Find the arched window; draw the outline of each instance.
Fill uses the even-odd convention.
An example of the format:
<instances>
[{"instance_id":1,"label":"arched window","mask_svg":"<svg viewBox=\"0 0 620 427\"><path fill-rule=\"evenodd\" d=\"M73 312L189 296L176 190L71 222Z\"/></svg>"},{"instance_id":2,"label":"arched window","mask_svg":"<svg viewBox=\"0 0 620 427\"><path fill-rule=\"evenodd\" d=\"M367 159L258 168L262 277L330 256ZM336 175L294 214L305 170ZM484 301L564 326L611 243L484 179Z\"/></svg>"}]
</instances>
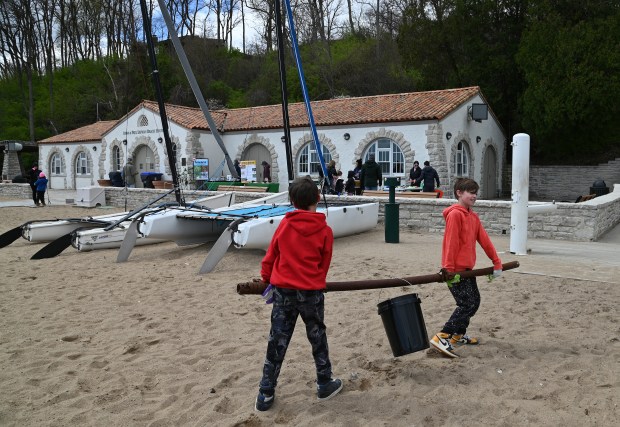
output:
<instances>
[{"instance_id":1,"label":"arched window","mask_svg":"<svg viewBox=\"0 0 620 427\"><path fill-rule=\"evenodd\" d=\"M145 127L149 125L148 119L145 115L141 115L138 119L138 127Z\"/></svg>"},{"instance_id":2,"label":"arched window","mask_svg":"<svg viewBox=\"0 0 620 427\"><path fill-rule=\"evenodd\" d=\"M460 141L457 145L456 150L454 154L454 158L455 172L457 177L468 177L470 168L469 165L470 161L469 148L465 141Z\"/></svg>"},{"instance_id":3,"label":"arched window","mask_svg":"<svg viewBox=\"0 0 620 427\"><path fill-rule=\"evenodd\" d=\"M88 158L85 152L81 151L82 152L79 152L76 158L75 167L75 171L76 175L89 175L90 171L88 162Z\"/></svg>"},{"instance_id":4,"label":"arched window","mask_svg":"<svg viewBox=\"0 0 620 427\"><path fill-rule=\"evenodd\" d=\"M313 142L312 142L305 145L300 151L298 157L298 170L300 176L307 175L314 175L318 176L321 168L318 156ZM325 163L327 163L333 159L328 148L323 144L321 148Z\"/></svg>"},{"instance_id":5,"label":"arched window","mask_svg":"<svg viewBox=\"0 0 620 427\"><path fill-rule=\"evenodd\" d=\"M52 157L50 162L50 166L51 174L54 175L63 175L65 174L63 161L62 162L62 157L59 153L55 153Z\"/></svg>"},{"instance_id":6,"label":"arched window","mask_svg":"<svg viewBox=\"0 0 620 427\"><path fill-rule=\"evenodd\" d=\"M112 158L113 166L112 164L113 171L120 171L121 169L121 151L119 146L114 146L112 151Z\"/></svg>"},{"instance_id":7,"label":"arched window","mask_svg":"<svg viewBox=\"0 0 620 427\"><path fill-rule=\"evenodd\" d=\"M375 161L380 165L383 176L393 176L402 175L405 173L404 156L400 147L395 142L388 138L381 138L372 142L365 153L364 162L367 161L370 155L375 155Z\"/></svg>"}]
</instances>

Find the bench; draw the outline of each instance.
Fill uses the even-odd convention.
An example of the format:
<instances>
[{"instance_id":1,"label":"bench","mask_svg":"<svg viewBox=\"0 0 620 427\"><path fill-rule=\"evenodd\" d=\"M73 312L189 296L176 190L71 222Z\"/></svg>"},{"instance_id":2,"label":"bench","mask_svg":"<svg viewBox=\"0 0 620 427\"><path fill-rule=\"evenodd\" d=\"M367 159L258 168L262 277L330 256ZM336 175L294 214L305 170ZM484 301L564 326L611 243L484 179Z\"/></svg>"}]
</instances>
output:
<instances>
[{"instance_id":1,"label":"bench","mask_svg":"<svg viewBox=\"0 0 620 427\"><path fill-rule=\"evenodd\" d=\"M412 192L409 191L405 192L395 192L395 198L439 198L440 193L436 192ZM363 196L374 197L389 197L389 192L385 191L371 190L364 190Z\"/></svg>"},{"instance_id":2,"label":"bench","mask_svg":"<svg viewBox=\"0 0 620 427\"><path fill-rule=\"evenodd\" d=\"M268 191L267 187L249 186L242 186L222 185L217 186L217 191L226 191L241 192L264 193Z\"/></svg>"}]
</instances>

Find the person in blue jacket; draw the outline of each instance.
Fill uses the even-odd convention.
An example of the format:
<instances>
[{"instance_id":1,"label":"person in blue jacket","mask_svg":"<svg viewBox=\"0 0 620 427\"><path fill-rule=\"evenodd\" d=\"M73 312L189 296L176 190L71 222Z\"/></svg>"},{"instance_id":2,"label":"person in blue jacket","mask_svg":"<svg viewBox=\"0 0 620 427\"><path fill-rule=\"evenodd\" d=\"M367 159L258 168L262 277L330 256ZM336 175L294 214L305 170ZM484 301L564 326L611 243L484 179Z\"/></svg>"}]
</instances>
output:
<instances>
[{"instance_id":1,"label":"person in blue jacket","mask_svg":"<svg viewBox=\"0 0 620 427\"><path fill-rule=\"evenodd\" d=\"M37 180L33 184L36 189L36 206L46 206L45 199L45 193L47 188L48 180L43 172L40 172Z\"/></svg>"}]
</instances>

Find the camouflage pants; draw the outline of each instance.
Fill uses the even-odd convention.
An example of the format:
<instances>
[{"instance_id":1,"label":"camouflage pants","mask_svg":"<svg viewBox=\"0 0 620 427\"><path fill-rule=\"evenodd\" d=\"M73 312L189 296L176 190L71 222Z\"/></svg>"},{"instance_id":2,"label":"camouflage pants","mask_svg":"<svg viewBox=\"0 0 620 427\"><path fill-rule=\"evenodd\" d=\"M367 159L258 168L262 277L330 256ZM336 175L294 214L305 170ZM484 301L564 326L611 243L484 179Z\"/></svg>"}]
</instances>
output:
<instances>
[{"instance_id":1,"label":"camouflage pants","mask_svg":"<svg viewBox=\"0 0 620 427\"><path fill-rule=\"evenodd\" d=\"M274 299L271 317L271 327L269 335L266 357L263 369L263 375L260 385L260 391L266 394L274 393L280 371L288 346L292 337L298 316L300 316L305 324L307 337L312 347L312 352L316 366L317 382L322 385L331 379L332 371L328 353L326 330L324 323L324 295L322 291L300 291L288 289L276 288L274 292Z\"/></svg>"},{"instance_id":2,"label":"camouflage pants","mask_svg":"<svg viewBox=\"0 0 620 427\"><path fill-rule=\"evenodd\" d=\"M463 334L465 333L471 319L477 311L480 305L481 297L477 286L476 277L464 278L458 283L453 284L450 290L457 304L456 308L449 319L443 327L442 332L453 334Z\"/></svg>"}]
</instances>

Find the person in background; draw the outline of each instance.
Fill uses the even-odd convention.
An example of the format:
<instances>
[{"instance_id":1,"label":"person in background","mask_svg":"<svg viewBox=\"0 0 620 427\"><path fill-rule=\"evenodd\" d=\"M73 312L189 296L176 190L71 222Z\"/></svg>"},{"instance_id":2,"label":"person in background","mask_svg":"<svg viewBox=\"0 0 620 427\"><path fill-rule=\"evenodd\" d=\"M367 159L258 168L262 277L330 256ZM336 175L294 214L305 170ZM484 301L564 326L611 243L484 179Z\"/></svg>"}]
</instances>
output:
<instances>
[{"instance_id":1,"label":"person in background","mask_svg":"<svg viewBox=\"0 0 620 427\"><path fill-rule=\"evenodd\" d=\"M363 195L363 190L377 190L378 186L382 185L382 176L381 167L376 163L374 154L371 154L366 162L363 166L361 172L360 177L362 192Z\"/></svg>"},{"instance_id":2,"label":"person in background","mask_svg":"<svg viewBox=\"0 0 620 427\"><path fill-rule=\"evenodd\" d=\"M271 167L266 161L262 161L263 171L263 182L267 183L271 182L271 173L270 171Z\"/></svg>"},{"instance_id":3,"label":"person in background","mask_svg":"<svg viewBox=\"0 0 620 427\"><path fill-rule=\"evenodd\" d=\"M316 371L318 400L329 400L343 389L343 380L332 378L332 367L329 356L326 329L324 322L324 293L326 286L326 278L332 257L333 245L333 231L327 224L325 214L316 212L320 196L319 189L309 176L295 179L289 187L289 198L296 210L287 213L276 230L261 265L261 275L263 282L269 284L263 296L267 298L267 302L273 302L271 317L271 323L263 372L255 405L256 411L268 411L274 403L277 381L297 320L300 315L305 325L307 337L311 345Z\"/></svg>"},{"instance_id":4,"label":"person in background","mask_svg":"<svg viewBox=\"0 0 620 427\"><path fill-rule=\"evenodd\" d=\"M133 164L133 160L129 157L126 164L123 168L122 175L125 183L128 188L136 188L136 178L138 174Z\"/></svg>"},{"instance_id":5,"label":"person in background","mask_svg":"<svg viewBox=\"0 0 620 427\"><path fill-rule=\"evenodd\" d=\"M422 170L419 166L419 162L414 160L413 167L410 171L409 176L409 181L412 186L413 186L415 182L419 179L422 172Z\"/></svg>"},{"instance_id":6,"label":"person in background","mask_svg":"<svg viewBox=\"0 0 620 427\"><path fill-rule=\"evenodd\" d=\"M436 183L438 188L440 185L439 177L436 170L430 166L430 161L424 161L424 167L421 172L420 177L415 181L415 185L419 186L423 180L423 192L434 192L435 188L434 184Z\"/></svg>"},{"instance_id":7,"label":"person in background","mask_svg":"<svg viewBox=\"0 0 620 427\"><path fill-rule=\"evenodd\" d=\"M328 176L327 183L329 186L330 191L328 192L333 193L335 190L335 185L337 178L336 162L334 160L330 160L328 164L327 165L327 172Z\"/></svg>"},{"instance_id":8,"label":"person in background","mask_svg":"<svg viewBox=\"0 0 620 427\"><path fill-rule=\"evenodd\" d=\"M359 180L363 164L362 163L362 159L357 159L356 161L356 165L353 170L355 180Z\"/></svg>"},{"instance_id":9,"label":"person in background","mask_svg":"<svg viewBox=\"0 0 620 427\"><path fill-rule=\"evenodd\" d=\"M351 171L348 171L347 181L346 181L344 189L347 195L352 196L350 195L355 195L356 187L355 179L354 175L354 171L350 170Z\"/></svg>"},{"instance_id":10,"label":"person in background","mask_svg":"<svg viewBox=\"0 0 620 427\"><path fill-rule=\"evenodd\" d=\"M43 172L40 172L38 179L34 183L36 190L36 198L37 196L36 205L39 206L46 206L45 199L45 194L48 182L48 180Z\"/></svg>"},{"instance_id":11,"label":"person in background","mask_svg":"<svg viewBox=\"0 0 620 427\"><path fill-rule=\"evenodd\" d=\"M38 206L39 204L37 197L37 190L35 184L39 177L40 171L37 163L33 163L32 168L28 171L27 175L29 184L30 184L32 192L32 198L35 205Z\"/></svg>"},{"instance_id":12,"label":"person in background","mask_svg":"<svg viewBox=\"0 0 620 427\"><path fill-rule=\"evenodd\" d=\"M241 181L241 170L240 163L238 159L235 159L234 162L234 167L237 174L237 177L235 178L237 181Z\"/></svg>"},{"instance_id":13,"label":"person in background","mask_svg":"<svg viewBox=\"0 0 620 427\"><path fill-rule=\"evenodd\" d=\"M342 179L342 175L343 175L342 171L338 170L336 174L334 190L337 195L341 195L343 193L344 189L344 180Z\"/></svg>"},{"instance_id":14,"label":"person in background","mask_svg":"<svg viewBox=\"0 0 620 427\"><path fill-rule=\"evenodd\" d=\"M493 274L491 278L499 277L502 272L502 263L494 247L478 216L472 209L477 199L479 185L473 180L469 178L460 178L455 182L454 191L457 203L443 210L443 216L446 222L442 248L442 271L451 274L461 271L470 270L474 268L476 261L476 243L479 243L487 256L493 263ZM461 278L457 275L448 282L448 286L457 306L453 313L440 332L433 336L430 343L445 356L453 358L459 357L454 351L454 346L464 344L478 344L478 339L467 335L466 331L472 318L479 308L480 302L480 294L477 286L476 277L466 278Z\"/></svg>"}]
</instances>

